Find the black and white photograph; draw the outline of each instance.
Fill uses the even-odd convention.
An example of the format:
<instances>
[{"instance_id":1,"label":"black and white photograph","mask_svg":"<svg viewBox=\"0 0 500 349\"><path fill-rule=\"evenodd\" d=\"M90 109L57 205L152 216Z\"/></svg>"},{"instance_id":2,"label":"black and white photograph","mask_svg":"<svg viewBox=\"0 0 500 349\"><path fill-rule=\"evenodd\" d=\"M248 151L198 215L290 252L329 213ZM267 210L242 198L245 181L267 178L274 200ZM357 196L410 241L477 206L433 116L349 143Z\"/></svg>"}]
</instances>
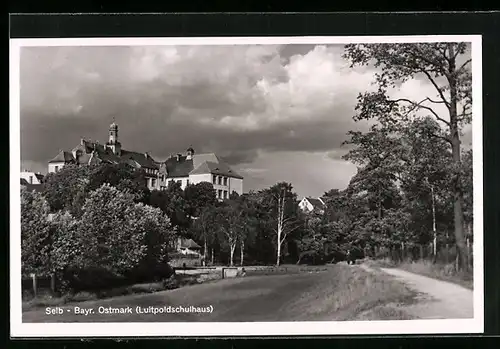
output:
<instances>
[{"instance_id":1,"label":"black and white photograph","mask_svg":"<svg viewBox=\"0 0 500 349\"><path fill-rule=\"evenodd\" d=\"M13 336L193 336L482 333L483 329L483 288L481 35L441 36L155 38L11 39L10 192L11 327Z\"/></svg>"}]
</instances>

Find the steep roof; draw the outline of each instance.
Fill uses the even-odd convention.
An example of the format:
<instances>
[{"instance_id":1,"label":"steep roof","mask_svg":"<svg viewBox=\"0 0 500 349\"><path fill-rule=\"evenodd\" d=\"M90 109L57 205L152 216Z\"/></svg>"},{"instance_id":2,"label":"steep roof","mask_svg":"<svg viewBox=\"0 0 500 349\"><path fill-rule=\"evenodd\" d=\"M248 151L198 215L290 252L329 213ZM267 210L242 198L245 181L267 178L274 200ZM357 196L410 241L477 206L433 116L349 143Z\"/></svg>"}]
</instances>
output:
<instances>
[{"instance_id":1,"label":"steep roof","mask_svg":"<svg viewBox=\"0 0 500 349\"><path fill-rule=\"evenodd\" d=\"M320 207L324 206L324 204L320 199L308 197L306 199L315 207Z\"/></svg>"},{"instance_id":2,"label":"steep roof","mask_svg":"<svg viewBox=\"0 0 500 349\"><path fill-rule=\"evenodd\" d=\"M180 242L180 247L193 249L201 248L201 246L197 244L194 240L190 239L186 239L182 238Z\"/></svg>"},{"instance_id":3,"label":"steep roof","mask_svg":"<svg viewBox=\"0 0 500 349\"><path fill-rule=\"evenodd\" d=\"M143 167L147 168L158 169L159 167L158 163L152 158L148 154L136 152L125 150L121 150L121 155L120 157L122 160L129 159L133 160Z\"/></svg>"},{"instance_id":4,"label":"steep roof","mask_svg":"<svg viewBox=\"0 0 500 349\"><path fill-rule=\"evenodd\" d=\"M72 153L70 152L64 151L60 151L56 157L49 161L49 163L59 162L63 162L67 163L70 162L74 162L75 160Z\"/></svg>"},{"instance_id":5,"label":"steep roof","mask_svg":"<svg viewBox=\"0 0 500 349\"><path fill-rule=\"evenodd\" d=\"M187 156L181 155L178 160L177 156L168 158L165 162L168 175L169 178L176 177L188 177L190 173L193 169L193 159L187 159Z\"/></svg>"},{"instance_id":6,"label":"steep roof","mask_svg":"<svg viewBox=\"0 0 500 349\"><path fill-rule=\"evenodd\" d=\"M218 175L222 175L235 178L243 179L244 178L229 167L229 166L221 162L217 163L206 161L196 168L189 174L204 174L209 173Z\"/></svg>"},{"instance_id":7,"label":"steep roof","mask_svg":"<svg viewBox=\"0 0 500 349\"><path fill-rule=\"evenodd\" d=\"M29 183L26 179L22 178L20 180L20 184L23 185L28 185Z\"/></svg>"},{"instance_id":8,"label":"steep roof","mask_svg":"<svg viewBox=\"0 0 500 349\"><path fill-rule=\"evenodd\" d=\"M34 174L36 178L40 181L43 181L44 177L45 176L39 173L36 173Z\"/></svg>"},{"instance_id":9,"label":"steep roof","mask_svg":"<svg viewBox=\"0 0 500 349\"><path fill-rule=\"evenodd\" d=\"M208 153L206 154L195 154L192 159L188 159L187 156L183 155L171 157L165 161L166 166L169 178L183 177L187 177L191 174L207 174L207 173L224 175L230 177L243 179L244 178L219 159L214 153Z\"/></svg>"},{"instance_id":10,"label":"steep roof","mask_svg":"<svg viewBox=\"0 0 500 349\"><path fill-rule=\"evenodd\" d=\"M141 167L157 169L159 167L157 162L148 155L146 157L145 153L141 153L122 149L120 156L114 154L112 150L97 142L94 142L82 139L81 143L71 150L75 152L80 151L80 153L77 160L79 164L87 164L91 158L91 154L95 151L97 158L104 162L116 164L122 162L130 163L131 160L141 166ZM72 153L69 154L73 157Z\"/></svg>"}]
</instances>

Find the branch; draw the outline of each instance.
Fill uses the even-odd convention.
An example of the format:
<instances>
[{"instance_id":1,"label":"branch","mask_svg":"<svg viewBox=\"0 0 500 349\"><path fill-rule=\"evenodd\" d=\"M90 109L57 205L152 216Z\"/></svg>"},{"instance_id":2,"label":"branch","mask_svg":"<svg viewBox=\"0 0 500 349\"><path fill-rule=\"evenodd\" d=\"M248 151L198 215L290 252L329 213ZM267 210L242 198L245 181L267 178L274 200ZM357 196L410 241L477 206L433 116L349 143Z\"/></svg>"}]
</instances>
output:
<instances>
[{"instance_id":1,"label":"branch","mask_svg":"<svg viewBox=\"0 0 500 349\"><path fill-rule=\"evenodd\" d=\"M433 137L444 140L445 141L451 145L453 145L452 140L448 137L432 133L429 133L430 136Z\"/></svg>"},{"instance_id":2,"label":"branch","mask_svg":"<svg viewBox=\"0 0 500 349\"><path fill-rule=\"evenodd\" d=\"M428 79L432 84L438 92L441 98L449 110L451 108L451 104L450 104L437 84L432 76L426 70L422 69L421 71L426 75Z\"/></svg>"},{"instance_id":3,"label":"branch","mask_svg":"<svg viewBox=\"0 0 500 349\"><path fill-rule=\"evenodd\" d=\"M414 107L406 114L408 114L417 108L422 108L427 110L431 112L436 118L438 120L444 123L450 127L450 123L444 119L439 116L432 108L427 106L421 105L424 101L430 100L428 97L423 100L417 103L408 99L404 98L399 99L390 101L390 102L395 103L402 102L406 102L412 104Z\"/></svg>"},{"instance_id":4,"label":"branch","mask_svg":"<svg viewBox=\"0 0 500 349\"><path fill-rule=\"evenodd\" d=\"M463 63L460 67L458 70L457 68L457 72L460 72L466 65L472 61L472 59L469 59Z\"/></svg>"}]
</instances>

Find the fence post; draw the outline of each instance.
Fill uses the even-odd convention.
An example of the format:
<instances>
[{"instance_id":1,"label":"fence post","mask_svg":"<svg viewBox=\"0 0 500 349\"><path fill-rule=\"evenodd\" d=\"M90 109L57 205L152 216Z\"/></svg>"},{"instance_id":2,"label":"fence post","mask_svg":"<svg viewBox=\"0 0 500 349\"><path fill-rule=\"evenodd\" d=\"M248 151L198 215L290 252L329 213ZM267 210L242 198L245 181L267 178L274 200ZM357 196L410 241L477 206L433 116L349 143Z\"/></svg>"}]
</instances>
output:
<instances>
[{"instance_id":1,"label":"fence post","mask_svg":"<svg viewBox=\"0 0 500 349\"><path fill-rule=\"evenodd\" d=\"M52 273L51 276L51 290L54 295L56 292L56 277L55 273Z\"/></svg>"},{"instance_id":2,"label":"fence post","mask_svg":"<svg viewBox=\"0 0 500 349\"><path fill-rule=\"evenodd\" d=\"M38 296L37 295L37 282L36 275L35 273L31 273L32 280L32 284L34 297Z\"/></svg>"},{"instance_id":3,"label":"fence post","mask_svg":"<svg viewBox=\"0 0 500 349\"><path fill-rule=\"evenodd\" d=\"M222 268L222 279L224 279L224 274L225 268Z\"/></svg>"}]
</instances>

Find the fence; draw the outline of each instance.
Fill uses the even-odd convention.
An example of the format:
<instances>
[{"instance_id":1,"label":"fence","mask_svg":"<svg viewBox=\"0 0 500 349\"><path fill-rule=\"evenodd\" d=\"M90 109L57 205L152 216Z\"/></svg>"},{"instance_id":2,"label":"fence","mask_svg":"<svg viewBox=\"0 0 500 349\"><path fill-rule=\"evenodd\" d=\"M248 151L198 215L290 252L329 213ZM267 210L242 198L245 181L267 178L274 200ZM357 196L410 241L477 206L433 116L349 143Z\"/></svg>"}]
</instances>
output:
<instances>
[{"instance_id":1,"label":"fence","mask_svg":"<svg viewBox=\"0 0 500 349\"><path fill-rule=\"evenodd\" d=\"M57 290L57 284L55 276L56 275L48 276L32 274L28 277L22 277L22 289L23 297L28 298L35 297L44 294L49 294L54 295Z\"/></svg>"}]
</instances>

